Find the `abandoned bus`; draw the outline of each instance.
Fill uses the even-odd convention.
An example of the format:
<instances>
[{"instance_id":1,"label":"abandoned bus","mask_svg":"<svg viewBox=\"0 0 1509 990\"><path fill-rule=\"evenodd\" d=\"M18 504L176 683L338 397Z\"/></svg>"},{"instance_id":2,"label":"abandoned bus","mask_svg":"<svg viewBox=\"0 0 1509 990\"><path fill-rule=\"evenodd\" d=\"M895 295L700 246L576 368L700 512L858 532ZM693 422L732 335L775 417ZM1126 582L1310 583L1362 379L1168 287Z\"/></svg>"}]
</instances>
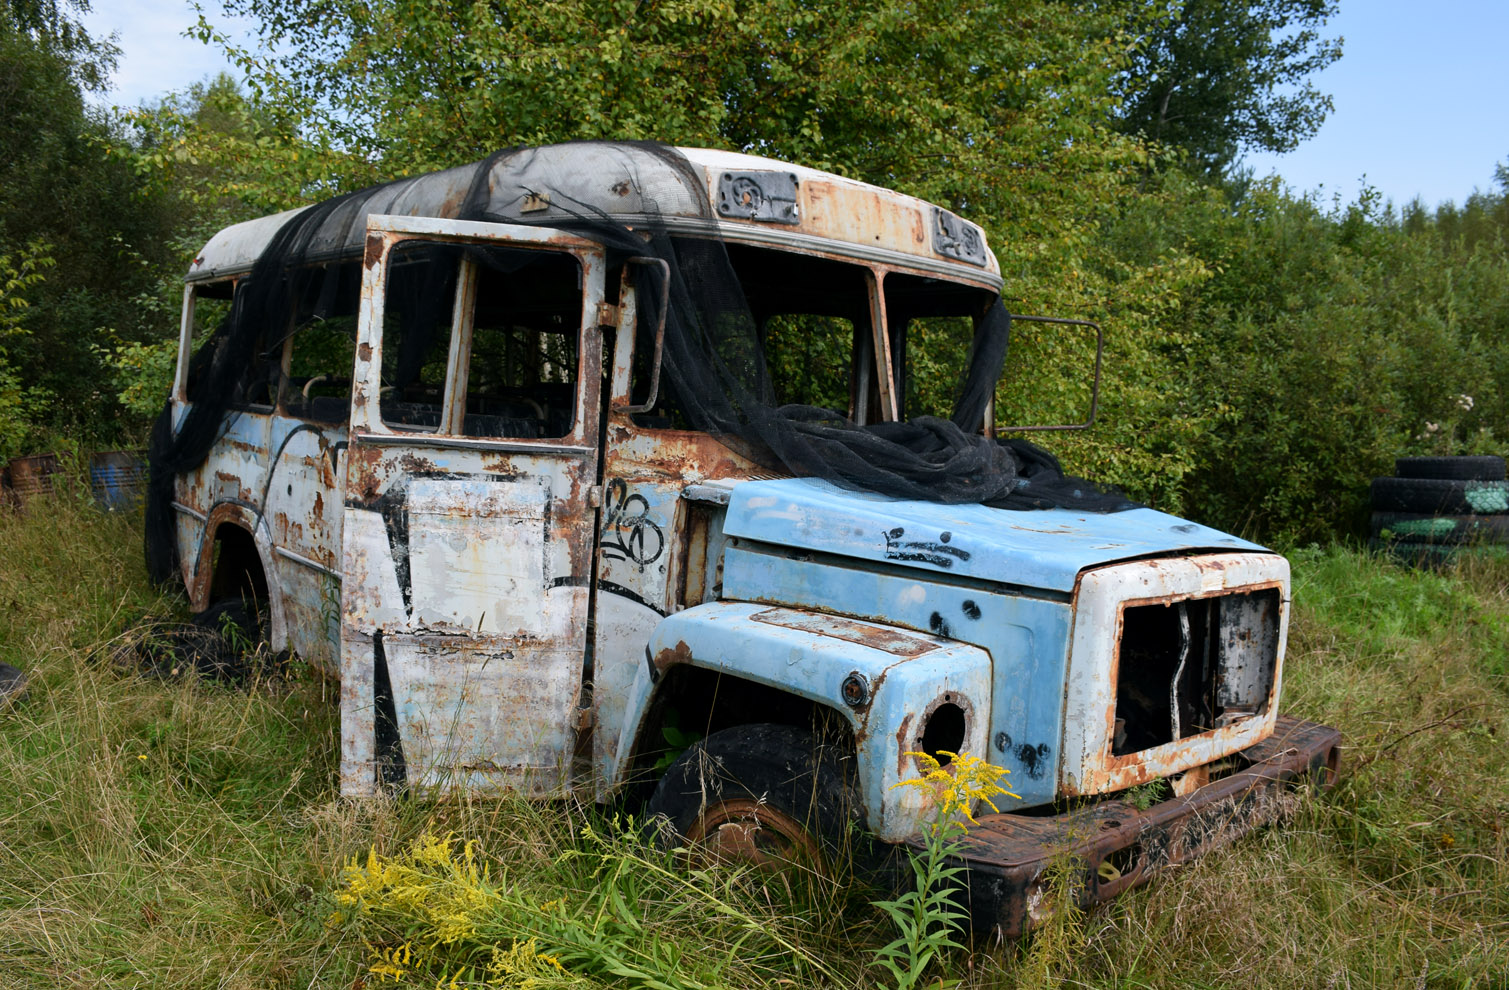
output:
<instances>
[{"instance_id":1,"label":"abandoned bus","mask_svg":"<svg viewBox=\"0 0 1509 990\"><path fill-rule=\"evenodd\" d=\"M158 515L149 507L149 554L185 585L195 611L250 595L264 611L267 637L340 680L341 793L511 789L540 799L573 794L602 802L639 786L682 838L751 859L819 855L855 824L881 844L915 843L934 798L897 782L919 776L916 754L970 753L1007 768L1020 801L980 819L967 836L969 903L975 926L1017 934L1041 919L1049 859L1071 856L1084 903L1101 901L1281 815L1298 785L1334 774L1338 733L1278 715L1291 582L1284 558L1236 537L1135 505L1027 462L1035 449L998 438L992 405L1008 328L997 263L980 228L948 211L896 192L799 166L736 153L623 143L582 143L521 150L221 230L188 272L177 375L153 453ZM1122 791L1167 780L1163 802L1139 808ZM951 340L950 384L928 379Z\"/></svg>"}]
</instances>

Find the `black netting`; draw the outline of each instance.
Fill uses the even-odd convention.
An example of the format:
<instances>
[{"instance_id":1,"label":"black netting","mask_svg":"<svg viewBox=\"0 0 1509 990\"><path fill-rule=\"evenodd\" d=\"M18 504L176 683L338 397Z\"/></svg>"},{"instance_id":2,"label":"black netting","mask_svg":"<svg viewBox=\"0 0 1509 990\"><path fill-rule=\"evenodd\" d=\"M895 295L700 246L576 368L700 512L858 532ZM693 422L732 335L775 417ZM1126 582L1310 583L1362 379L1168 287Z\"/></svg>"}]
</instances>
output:
<instances>
[{"instance_id":1,"label":"black netting","mask_svg":"<svg viewBox=\"0 0 1509 990\"><path fill-rule=\"evenodd\" d=\"M172 494L175 475L198 467L257 382L275 376L282 339L310 299L329 299L338 267L323 262L360 253L368 213L412 213L468 220L546 225L570 230L604 245L612 269L637 256L664 260L670 272L660 404L653 419L706 432L769 469L897 497L1025 510L1058 507L1105 513L1134 506L1120 494L1064 474L1055 457L1025 440L992 441L978 432L1004 364L1012 321L999 299L977 315L967 366L955 390L952 417L919 416L904 422L860 425L843 412L811 405L780 405L762 339L764 313L758 320L715 220L703 175L679 150L654 143L584 143L503 151L472 166L375 187L311 207L291 217L266 246L237 293L228 317L193 360L191 406L175 434L165 411L153 432L146 540L149 569L156 580L173 574ZM392 375L396 388L415 381L420 363L448 328L449 294L434 279L453 266L433 264L408 284L394 280L402 341ZM641 266L639 361L648 361L661 291L658 266Z\"/></svg>"}]
</instances>

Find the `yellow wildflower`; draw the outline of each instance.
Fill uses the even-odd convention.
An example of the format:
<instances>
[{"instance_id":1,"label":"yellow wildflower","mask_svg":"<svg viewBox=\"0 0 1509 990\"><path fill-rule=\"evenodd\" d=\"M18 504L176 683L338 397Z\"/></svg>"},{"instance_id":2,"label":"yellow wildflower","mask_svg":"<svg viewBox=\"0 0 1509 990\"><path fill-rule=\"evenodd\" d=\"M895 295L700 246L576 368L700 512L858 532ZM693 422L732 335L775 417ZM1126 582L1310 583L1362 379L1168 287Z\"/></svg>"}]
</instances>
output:
<instances>
[{"instance_id":1,"label":"yellow wildflower","mask_svg":"<svg viewBox=\"0 0 1509 990\"><path fill-rule=\"evenodd\" d=\"M1021 797L1000 784L1001 779L1010 773L1008 769L991 764L983 758L940 750L940 755L950 758L947 765L942 764L932 755L916 751L905 754L916 758L923 768L923 777L900 781L895 787L915 787L936 793L941 822L962 814L972 824L978 824L971 811L981 800L995 811L1000 811L992 799L998 796Z\"/></svg>"}]
</instances>

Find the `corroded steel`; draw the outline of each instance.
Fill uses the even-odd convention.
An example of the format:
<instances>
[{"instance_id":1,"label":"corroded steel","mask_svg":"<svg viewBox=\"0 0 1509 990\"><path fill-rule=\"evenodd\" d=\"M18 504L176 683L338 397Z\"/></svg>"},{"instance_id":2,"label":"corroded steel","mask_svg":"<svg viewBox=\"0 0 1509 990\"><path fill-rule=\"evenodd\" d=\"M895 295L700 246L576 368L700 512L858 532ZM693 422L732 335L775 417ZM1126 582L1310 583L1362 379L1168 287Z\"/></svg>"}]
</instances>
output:
<instances>
[{"instance_id":1,"label":"corroded steel","mask_svg":"<svg viewBox=\"0 0 1509 990\"><path fill-rule=\"evenodd\" d=\"M1100 903L1143 883L1170 866L1189 862L1260 827L1284 819L1297 805L1296 787L1308 783L1328 787L1335 779L1339 763L1340 734L1331 728L1286 717L1279 720L1274 735L1239 752L1243 769L1143 810L1124 800L1105 800L1052 816L982 815L963 841L973 927L1015 937L1047 920L1066 896L1080 908ZM1055 875L1053 865L1067 866Z\"/></svg>"}]
</instances>

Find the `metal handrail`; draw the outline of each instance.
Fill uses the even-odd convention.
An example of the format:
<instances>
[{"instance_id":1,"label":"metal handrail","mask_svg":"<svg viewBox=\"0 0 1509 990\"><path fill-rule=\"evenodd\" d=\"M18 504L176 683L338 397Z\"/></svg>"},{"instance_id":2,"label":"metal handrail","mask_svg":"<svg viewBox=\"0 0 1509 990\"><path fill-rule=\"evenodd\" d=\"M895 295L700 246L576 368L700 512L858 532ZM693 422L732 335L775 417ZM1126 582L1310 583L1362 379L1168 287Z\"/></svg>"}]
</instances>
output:
<instances>
[{"instance_id":1,"label":"metal handrail","mask_svg":"<svg viewBox=\"0 0 1509 990\"><path fill-rule=\"evenodd\" d=\"M668 263L663 259L647 256L633 256L628 259L629 264L657 264L661 270L662 281L658 316L648 395L644 403L618 406L616 412L631 414L648 412L657 404L660 373L661 369L665 326L667 321L670 284L670 271Z\"/></svg>"}]
</instances>

